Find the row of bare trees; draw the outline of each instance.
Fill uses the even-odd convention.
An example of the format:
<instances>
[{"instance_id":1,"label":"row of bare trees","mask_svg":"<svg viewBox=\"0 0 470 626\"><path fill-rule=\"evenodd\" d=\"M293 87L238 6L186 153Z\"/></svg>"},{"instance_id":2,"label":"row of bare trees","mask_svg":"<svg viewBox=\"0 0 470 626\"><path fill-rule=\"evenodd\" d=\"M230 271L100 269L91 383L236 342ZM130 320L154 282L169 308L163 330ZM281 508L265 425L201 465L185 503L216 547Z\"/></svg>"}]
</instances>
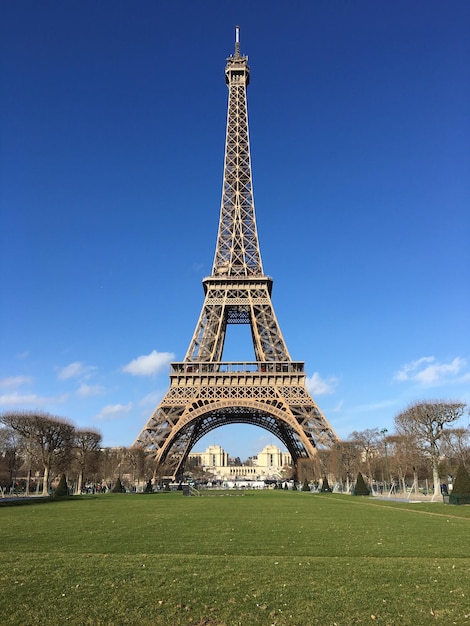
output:
<instances>
[{"instance_id":1,"label":"row of bare trees","mask_svg":"<svg viewBox=\"0 0 470 626\"><path fill-rule=\"evenodd\" d=\"M47 494L52 479L58 474L71 472L75 474L77 492L81 491L85 476L95 468L101 443L101 433L92 429L77 429L69 421L47 413L14 411L0 415L1 426L0 433L0 483L3 489L7 487L14 488L18 476L23 476L25 492L29 493L31 484L36 476L41 475L43 494Z\"/></svg>"},{"instance_id":2,"label":"row of bare trees","mask_svg":"<svg viewBox=\"0 0 470 626\"><path fill-rule=\"evenodd\" d=\"M352 432L349 437L330 450L319 451L318 458L312 462L300 466L301 473L300 480L317 478L326 475L343 485L352 482L360 470L371 486L376 485L383 489L397 488L402 490L414 486L417 490L419 481L428 481L436 495L440 492L441 484L448 482L449 475L454 477L460 464L470 469L470 429L461 424L461 419L466 415L467 407L464 402L442 401L421 401L411 405L397 415L394 421L395 431L391 433L384 429L375 428Z\"/></svg>"},{"instance_id":3,"label":"row of bare trees","mask_svg":"<svg viewBox=\"0 0 470 626\"><path fill-rule=\"evenodd\" d=\"M297 478L301 482L318 480L326 476L343 486L352 483L360 470L371 485L375 484L387 489L394 485L403 489L414 484L417 489L418 480L429 480L434 487L435 494L439 492L441 482L455 474L460 464L470 468L470 430L460 423L467 411L466 403L446 401L416 402L395 417L395 432L377 428L355 431L345 440L328 450L320 450L315 460L304 460L298 465ZM38 492L40 481L43 494L47 494L54 479L65 472L69 484L73 484L75 493L80 493L87 488L109 489L119 476L131 488L138 482L157 478L152 461L141 448L101 448L101 433L93 429L78 429L68 421L46 413L14 411L0 415L0 485L3 490L14 488L20 476L27 494L34 483ZM188 465L187 470L194 473L196 469Z\"/></svg>"},{"instance_id":4,"label":"row of bare trees","mask_svg":"<svg viewBox=\"0 0 470 626\"><path fill-rule=\"evenodd\" d=\"M89 428L77 428L68 420L43 412L14 411L0 414L0 488L3 494L16 490L29 494L35 489L37 493L48 494L52 484L64 473L68 484L72 486L74 493L93 490L101 491L111 489L119 477L128 489L157 477L152 459L146 456L143 449L122 447L102 448L102 436L97 430Z\"/></svg>"}]
</instances>

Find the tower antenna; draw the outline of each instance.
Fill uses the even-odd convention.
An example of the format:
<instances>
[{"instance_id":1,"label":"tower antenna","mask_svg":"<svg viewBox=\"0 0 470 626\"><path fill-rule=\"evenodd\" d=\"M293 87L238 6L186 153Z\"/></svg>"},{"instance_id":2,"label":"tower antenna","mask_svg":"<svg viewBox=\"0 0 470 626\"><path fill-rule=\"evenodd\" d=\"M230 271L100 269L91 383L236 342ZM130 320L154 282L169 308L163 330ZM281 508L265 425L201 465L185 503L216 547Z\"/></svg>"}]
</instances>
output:
<instances>
[{"instance_id":1,"label":"tower antenna","mask_svg":"<svg viewBox=\"0 0 470 626\"><path fill-rule=\"evenodd\" d=\"M241 27L237 26L235 28L235 56L238 57L240 56L240 28Z\"/></svg>"}]
</instances>

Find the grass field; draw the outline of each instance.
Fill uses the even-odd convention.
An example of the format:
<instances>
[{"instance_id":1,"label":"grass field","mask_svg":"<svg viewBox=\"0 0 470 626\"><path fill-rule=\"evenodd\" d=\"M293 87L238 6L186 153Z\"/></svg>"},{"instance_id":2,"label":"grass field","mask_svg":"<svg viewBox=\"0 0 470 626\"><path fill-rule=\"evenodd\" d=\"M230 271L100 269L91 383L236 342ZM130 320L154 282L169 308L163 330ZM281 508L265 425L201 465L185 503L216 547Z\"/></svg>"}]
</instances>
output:
<instances>
[{"instance_id":1,"label":"grass field","mask_svg":"<svg viewBox=\"0 0 470 626\"><path fill-rule=\"evenodd\" d=\"M18 626L67 624L80 625L187 625L210 626L288 625L293 626L370 624L470 624L470 507L455 507L434 503L408 504L337 495L276 491L213 493L199 498L183 496L181 492L146 495L112 494L0 508L0 623Z\"/></svg>"}]
</instances>

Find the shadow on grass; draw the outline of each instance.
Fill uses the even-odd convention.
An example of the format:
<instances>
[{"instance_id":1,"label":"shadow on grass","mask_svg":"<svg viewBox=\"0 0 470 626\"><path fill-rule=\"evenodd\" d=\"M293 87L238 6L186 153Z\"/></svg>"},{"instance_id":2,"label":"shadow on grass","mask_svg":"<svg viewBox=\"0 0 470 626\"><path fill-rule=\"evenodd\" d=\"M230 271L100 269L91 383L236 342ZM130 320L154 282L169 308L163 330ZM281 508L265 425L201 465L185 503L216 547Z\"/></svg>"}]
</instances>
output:
<instances>
[{"instance_id":1,"label":"shadow on grass","mask_svg":"<svg viewBox=\"0 0 470 626\"><path fill-rule=\"evenodd\" d=\"M57 496L52 495L48 496L18 497L4 498L0 500L0 508L3 507L19 506L35 504L48 504L57 503L65 501L78 501L86 499L88 500L93 499L97 499L97 496Z\"/></svg>"}]
</instances>

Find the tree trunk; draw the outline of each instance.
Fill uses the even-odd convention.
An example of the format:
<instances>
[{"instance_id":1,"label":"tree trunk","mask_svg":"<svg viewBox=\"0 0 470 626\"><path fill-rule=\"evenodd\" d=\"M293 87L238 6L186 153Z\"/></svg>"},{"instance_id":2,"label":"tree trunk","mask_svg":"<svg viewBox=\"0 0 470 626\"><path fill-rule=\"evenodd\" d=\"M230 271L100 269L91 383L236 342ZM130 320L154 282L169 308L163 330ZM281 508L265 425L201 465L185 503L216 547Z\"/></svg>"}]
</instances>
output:
<instances>
[{"instance_id":1,"label":"tree trunk","mask_svg":"<svg viewBox=\"0 0 470 626\"><path fill-rule=\"evenodd\" d=\"M368 476L368 480L371 491L371 495L374 495L373 481L371 465L369 458L367 461Z\"/></svg>"},{"instance_id":2,"label":"tree trunk","mask_svg":"<svg viewBox=\"0 0 470 626\"><path fill-rule=\"evenodd\" d=\"M43 481L43 496L45 496L49 495L48 487L49 479L49 467L47 464L44 468Z\"/></svg>"},{"instance_id":3,"label":"tree trunk","mask_svg":"<svg viewBox=\"0 0 470 626\"><path fill-rule=\"evenodd\" d=\"M439 496L440 494L440 482L438 469L438 465L439 459L433 459L432 465L432 469L434 486L434 496Z\"/></svg>"},{"instance_id":4,"label":"tree trunk","mask_svg":"<svg viewBox=\"0 0 470 626\"><path fill-rule=\"evenodd\" d=\"M32 472L31 467L29 467L27 475L25 493L25 495L28 496L30 495L30 486L31 476Z\"/></svg>"},{"instance_id":5,"label":"tree trunk","mask_svg":"<svg viewBox=\"0 0 470 626\"><path fill-rule=\"evenodd\" d=\"M83 481L83 471L81 470L78 475L78 479L75 492L75 495L80 495L81 493Z\"/></svg>"}]
</instances>

